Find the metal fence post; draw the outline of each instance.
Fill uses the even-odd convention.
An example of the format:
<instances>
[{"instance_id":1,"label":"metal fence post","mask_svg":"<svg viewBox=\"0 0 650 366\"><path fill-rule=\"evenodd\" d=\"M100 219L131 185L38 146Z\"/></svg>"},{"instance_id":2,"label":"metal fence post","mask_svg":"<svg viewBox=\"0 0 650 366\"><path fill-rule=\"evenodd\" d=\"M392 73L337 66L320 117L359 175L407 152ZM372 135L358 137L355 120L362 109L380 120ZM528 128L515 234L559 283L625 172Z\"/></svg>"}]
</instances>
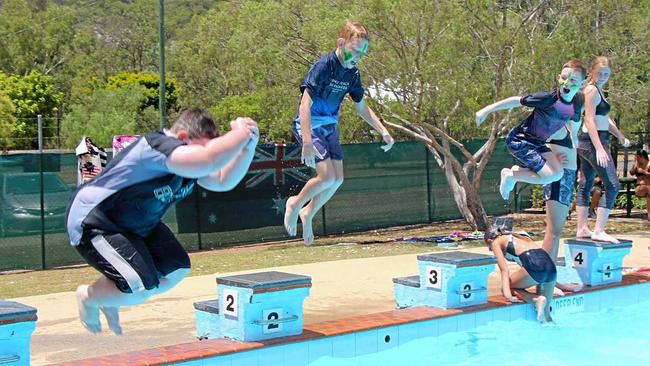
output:
<instances>
[{"instance_id":1,"label":"metal fence post","mask_svg":"<svg viewBox=\"0 0 650 366\"><path fill-rule=\"evenodd\" d=\"M45 254L45 227L44 204L44 187L43 164L43 144L42 115L37 115L37 119L39 158L40 189L40 207L41 229L41 253L42 269L46 269Z\"/></svg>"},{"instance_id":2,"label":"metal fence post","mask_svg":"<svg viewBox=\"0 0 650 366\"><path fill-rule=\"evenodd\" d=\"M198 187L197 188L195 193L196 199L196 214L197 222L196 220L197 225L196 227L197 229L198 247L199 250L202 250L202 239L201 226L200 201L200 197L202 188Z\"/></svg>"},{"instance_id":3,"label":"metal fence post","mask_svg":"<svg viewBox=\"0 0 650 366\"><path fill-rule=\"evenodd\" d=\"M431 183L430 176L430 153L426 145L424 145L425 159L426 168L425 166L426 177L427 197L427 202L428 222L433 222L432 205Z\"/></svg>"}]
</instances>

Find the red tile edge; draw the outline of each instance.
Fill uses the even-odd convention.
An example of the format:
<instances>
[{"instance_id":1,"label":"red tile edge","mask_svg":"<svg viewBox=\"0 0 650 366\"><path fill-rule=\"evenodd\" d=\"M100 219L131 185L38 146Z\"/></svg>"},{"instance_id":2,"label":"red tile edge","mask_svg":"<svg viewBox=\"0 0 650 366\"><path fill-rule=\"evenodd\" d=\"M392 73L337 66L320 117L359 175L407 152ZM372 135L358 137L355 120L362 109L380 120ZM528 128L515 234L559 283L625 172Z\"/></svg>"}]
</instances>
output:
<instances>
[{"instance_id":1,"label":"red tile edge","mask_svg":"<svg viewBox=\"0 0 650 366\"><path fill-rule=\"evenodd\" d=\"M468 313L477 312L499 307L512 305L502 295L489 296L487 304L460 309L444 309L426 306L409 308L351 317L305 325L301 335L256 342L242 342L226 339L205 340L126 353L53 364L49 366L96 366L109 365L138 366L155 366L189 361L198 359L251 350L269 346L305 341L320 338L329 337L366 330L392 326ZM636 272L624 275L622 282L614 284L595 287L588 286L577 292L569 293L570 295L650 282L650 272Z\"/></svg>"}]
</instances>

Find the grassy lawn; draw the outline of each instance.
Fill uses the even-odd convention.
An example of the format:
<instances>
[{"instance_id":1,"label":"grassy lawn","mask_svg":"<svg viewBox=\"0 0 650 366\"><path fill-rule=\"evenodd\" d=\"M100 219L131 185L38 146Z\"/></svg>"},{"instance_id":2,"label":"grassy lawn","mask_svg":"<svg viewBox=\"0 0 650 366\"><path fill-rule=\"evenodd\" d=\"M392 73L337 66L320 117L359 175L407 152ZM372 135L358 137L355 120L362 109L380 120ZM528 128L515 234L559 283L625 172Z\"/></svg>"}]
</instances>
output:
<instances>
[{"instance_id":1,"label":"grassy lawn","mask_svg":"<svg viewBox=\"0 0 650 366\"><path fill-rule=\"evenodd\" d=\"M359 233L318 238L315 245L305 246L299 241L290 241L260 245L236 247L191 253L192 269L191 276L212 274L290 265L358 258L362 258L431 252L441 250L431 243L406 243L401 241L401 237L419 236L446 235L454 231L469 231L468 226L464 222L451 221L419 226L401 227ZM86 266L19 273L6 273L0 275L0 298L11 298L45 294L74 290L80 283L87 283L100 276L95 270ZM516 229L529 231L537 234L535 240L542 240L545 215L537 214L514 214ZM639 218L629 219L612 218L609 232L613 234L650 232L647 221ZM575 234L575 215L573 220L568 221L564 236L572 238ZM461 243L465 247L483 246L482 241L466 241Z\"/></svg>"}]
</instances>

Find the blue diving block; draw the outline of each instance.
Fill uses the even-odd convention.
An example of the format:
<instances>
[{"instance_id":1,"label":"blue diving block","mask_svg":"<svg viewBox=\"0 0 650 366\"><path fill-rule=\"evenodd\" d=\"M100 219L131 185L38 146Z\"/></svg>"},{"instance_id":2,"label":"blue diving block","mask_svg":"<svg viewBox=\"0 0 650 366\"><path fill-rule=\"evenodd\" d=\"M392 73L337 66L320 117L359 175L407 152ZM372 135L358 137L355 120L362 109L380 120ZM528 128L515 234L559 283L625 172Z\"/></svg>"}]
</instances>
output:
<instances>
[{"instance_id":1,"label":"blue diving block","mask_svg":"<svg viewBox=\"0 0 650 366\"><path fill-rule=\"evenodd\" d=\"M243 341L257 341L302 334L303 327L303 301L309 295L311 284L311 277L274 271L230 276L217 278L218 290L218 300L213 300L195 303L197 328L197 336L201 339L210 339L223 337Z\"/></svg>"},{"instance_id":2,"label":"blue diving block","mask_svg":"<svg viewBox=\"0 0 650 366\"><path fill-rule=\"evenodd\" d=\"M30 365L30 344L31 336L35 329L37 317L36 313L37 309L26 305L11 301L0 301L0 365L5 366L26 366Z\"/></svg>"},{"instance_id":3,"label":"blue diving block","mask_svg":"<svg viewBox=\"0 0 650 366\"><path fill-rule=\"evenodd\" d=\"M397 278L393 279L397 308L417 306L432 306L446 309L451 308L460 308L478 305L487 304L488 291L487 282L489 274L495 269L496 260L494 256L459 251L427 254L418 256L419 275Z\"/></svg>"},{"instance_id":4,"label":"blue diving block","mask_svg":"<svg viewBox=\"0 0 650 366\"><path fill-rule=\"evenodd\" d=\"M590 239L565 239L565 269L574 270L582 283L591 286L596 286L620 282L622 281L623 261L624 257L631 252L632 244L632 240L620 240L620 243L614 243L594 241Z\"/></svg>"}]
</instances>

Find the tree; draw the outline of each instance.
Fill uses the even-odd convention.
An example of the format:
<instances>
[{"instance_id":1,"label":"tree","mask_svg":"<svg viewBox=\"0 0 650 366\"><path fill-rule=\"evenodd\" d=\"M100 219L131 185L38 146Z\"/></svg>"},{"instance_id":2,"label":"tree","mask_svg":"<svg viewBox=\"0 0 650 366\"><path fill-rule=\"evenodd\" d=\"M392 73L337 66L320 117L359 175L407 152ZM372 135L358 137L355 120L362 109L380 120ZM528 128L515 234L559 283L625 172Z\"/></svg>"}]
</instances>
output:
<instances>
[{"instance_id":1,"label":"tree","mask_svg":"<svg viewBox=\"0 0 650 366\"><path fill-rule=\"evenodd\" d=\"M72 105L62 122L62 127L65 147L74 148L83 136L89 136L100 146L106 147L111 146L113 136L119 134L139 134L150 131L153 124L157 127L157 120L154 112L153 120L143 120L142 105L146 98L146 91L144 87L136 85L130 85L122 88L102 89L96 89L86 103ZM144 113L145 117L152 118L151 113Z\"/></svg>"},{"instance_id":2,"label":"tree","mask_svg":"<svg viewBox=\"0 0 650 366\"><path fill-rule=\"evenodd\" d=\"M10 138L11 134L12 126L15 122L14 112L15 114L15 108L10 98L0 90L0 150L5 151L11 148L13 144Z\"/></svg>"},{"instance_id":3,"label":"tree","mask_svg":"<svg viewBox=\"0 0 650 366\"><path fill-rule=\"evenodd\" d=\"M498 140L515 119L512 113L499 114L488 130L475 128L473 114L484 104L512 95L520 95L527 90L543 83L538 71L529 77L534 58L528 57L531 43L542 42L548 32L536 32L541 18L548 9L548 1L534 4L521 3L511 6L503 2L492 5L481 2L448 3L431 1L411 1L395 3L388 1L374 1L369 4L368 21L377 40L368 63L373 88L380 92L376 99L389 126L425 144L444 173L458 208L465 219L473 228L483 230L490 226L479 194L480 182ZM461 140L478 136L485 133L488 140L476 151L469 151ZM555 74L547 74L550 82Z\"/></svg>"},{"instance_id":4,"label":"tree","mask_svg":"<svg viewBox=\"0 0 650 366\"><path fill-rule=\"evenodd\" d=\"M43 135L44 139L54 136L56 132L52 128L54 118L59 108L63 94L55 89L51 77L32 70L27 76L9 75L0 72L0 88L11 100L15 108L15 115L16 119L13 123L11 137L17 140L16 148L37 148L37 115L43 115Z\"/></svg>"},{"instance_id":5,"label":"tree","mask_svg":"<svg viewBox=\"0 0 650 366\"><path fill-rule=\"evenodd\" d=\"M160 85L160 75L153 73L139 73L119 72L108 77L106 88L109 89L122 88L128 86L135 85L142 86L145 91L145 99L141 108L144 109L148 107L152 107L158 109L159 105ZM165 94L167 110L177 110L177 105L178 94L176 82L172 77L165 80L166 87Z\"/></svg>"}]
</instances>

